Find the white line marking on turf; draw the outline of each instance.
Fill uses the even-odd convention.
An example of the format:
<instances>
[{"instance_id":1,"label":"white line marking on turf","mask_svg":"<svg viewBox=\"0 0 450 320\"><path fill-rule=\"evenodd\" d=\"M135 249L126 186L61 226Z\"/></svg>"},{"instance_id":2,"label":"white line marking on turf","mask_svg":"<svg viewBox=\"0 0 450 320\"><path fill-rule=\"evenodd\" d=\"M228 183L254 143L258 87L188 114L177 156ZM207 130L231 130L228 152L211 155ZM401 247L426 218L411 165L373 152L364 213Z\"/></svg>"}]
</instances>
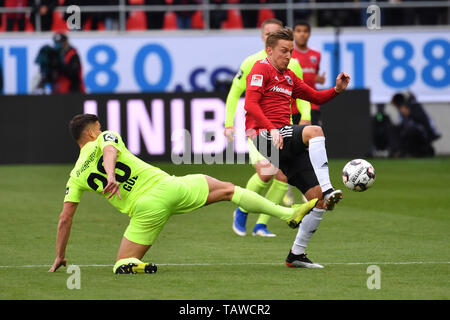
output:
<instances>
[{"instance_id":1,"label":"white line marking on turf","mask_svg":"<svg viewBox=\"0 0 450 320\"><path fill-rule=\"evenodd\" d=\"M325 263L317 262L323 265L404 265L427 264L450 264L450 262L446 261L412 261L396 262L393 261L389 262L335 262ZM249 263L241 263L237 262L237 263L178 263L156 263L157 266L228 266L251 265L281 265L285 263L277 262L265 262L257 263L259 262ZM32 268L47 267L51 267L51 265L45 265L42 264L38 265L20 265L12 266L0 265L0 268ZM82 267L112 267L114 264L77 264L77 266Z\"/></svg>"}]
</instances>

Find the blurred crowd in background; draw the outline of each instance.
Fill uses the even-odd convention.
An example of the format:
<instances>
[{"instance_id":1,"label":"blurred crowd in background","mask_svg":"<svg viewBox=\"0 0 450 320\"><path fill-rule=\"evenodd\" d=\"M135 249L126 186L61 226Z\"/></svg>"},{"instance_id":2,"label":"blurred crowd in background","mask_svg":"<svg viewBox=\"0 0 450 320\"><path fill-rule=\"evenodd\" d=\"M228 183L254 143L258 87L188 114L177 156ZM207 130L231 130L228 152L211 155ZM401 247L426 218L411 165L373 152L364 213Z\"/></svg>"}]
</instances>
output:
<instances>
[{"instance_id":1,"label":"blurred crowd in background","mask_svg":"<svg viewBox=\"0 0 450 320\"><path fill-rule=\"evenodd\" d=\"M285 4L287 1L273 0L123 0L0 0L0 8L27 8L26 12L7 12L1 13L0 22L0 31L25 31L32 32L36 30L36 16L40 17L41 31L65 31L65 13L60 10L54 10L58 6L67 6L71 5L86 6L117 6L123 3L127 6L168 6L167 11L148 11L139 9L127 11L125 17L125 30L142 30L205 29L204 13L200 6L196 10L184 11L174 10L173 5L202 5L206 1L211 4L220 6L226 4L260 5L258 10L251 10L235 8L229 8L210 11L208 24L211 29L230 29L259 28L263 20L270 18L275 18L286 22L286 10L272 9L266 6L273 4ZM416 25L444 25L450 23L449 18L448 8L431 7L419 8L389 8L382 9L381 15L382 25L387 26ZM346 9L305 10L294 10L293 15L294 20L307 20L314 26L320 27L335 26L358 26L365 25L367 14L365 9ZM106 10L98 12L84 12L81 16L81 30L119 30L119 12ZM292 4L323 3L350 3L355 2L371 4L370 0L339 1L333 0L293 0ZM400 3L402 0L385 0L376 2ZM415 0L402 1L405 2L415 2Z\"/></svg>"}]
</instances>

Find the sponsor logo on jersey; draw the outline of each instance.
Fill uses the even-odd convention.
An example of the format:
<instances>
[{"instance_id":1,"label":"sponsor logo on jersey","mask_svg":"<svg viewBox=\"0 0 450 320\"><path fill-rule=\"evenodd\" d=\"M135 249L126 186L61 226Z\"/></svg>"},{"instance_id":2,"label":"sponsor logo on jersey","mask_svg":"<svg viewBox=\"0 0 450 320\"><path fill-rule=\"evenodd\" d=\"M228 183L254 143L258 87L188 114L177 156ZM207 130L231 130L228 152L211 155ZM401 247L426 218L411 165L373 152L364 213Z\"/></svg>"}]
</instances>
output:
<instances>
[{"instance_id":1,"label":"sponsor logo on jersey","mask_svg":"<svg viewBox=\"0 0 450 320\"><path fill-rule=\"evenodd\" d=\"M87 159L81 166L78 170L76 170L77 177L79 177L85 170L89 168L90 164L95 160L95 158L97 151L97 147L96 145L93 151L88 157Z\"/></svg>"},{"instance_id":2,"label":"sponsor logo on jersey","mask_svg":"<svg viewBox=\"0 0 450 320\"><path fill-rule=\"evenodd\" d=\"M292 96L292 91L287 89L276 86L274 86L269 90L272 91L283 93L287 95Z\"/></svg>"},{"instance_id":3,"label":"sponsor logo on jersey","mask_svg":"<svg viewBox=\"0 0 450 320\"><path fill-rule=\"evenodd\" d=\"M263 81L263 75L256 74L252 75L252 76L250 85L253 86L257 86L262 87Z\"/></svg>"},{"instance_id":4,"label":"sponsor logo on jersey","mask_svg":"<svg viewBox=\"0 0 450 320\"><path fill-rule=\"evenodd\" d=\"M111 133L107 133L103 135L103 136L105 142L110 141L114 141L112 142L118 143L118 137Z\"/></svg>"},{"instance_id":5,"label":"sponsor logo on jersey","mask_svg":"<svg viewBox=\"0 0 450 320\"><path fill-rule=\"evenodd\" d=\"M304 74L307 73L314 73L314 74L316 73L316 69L314 68L303 68L303 72Z\"/></svg>"},{"instance_id":6,"label":"sponsor logo on jersey","mask_svg":"<svg viewBox=\"0 0 450 320\"><path fill-rule=\"evenodd\" d=\"M290 76L286 75L285 74L285 78L291 86L292 84L293 86L293 82Z\"/></svg>"}]
</instances>

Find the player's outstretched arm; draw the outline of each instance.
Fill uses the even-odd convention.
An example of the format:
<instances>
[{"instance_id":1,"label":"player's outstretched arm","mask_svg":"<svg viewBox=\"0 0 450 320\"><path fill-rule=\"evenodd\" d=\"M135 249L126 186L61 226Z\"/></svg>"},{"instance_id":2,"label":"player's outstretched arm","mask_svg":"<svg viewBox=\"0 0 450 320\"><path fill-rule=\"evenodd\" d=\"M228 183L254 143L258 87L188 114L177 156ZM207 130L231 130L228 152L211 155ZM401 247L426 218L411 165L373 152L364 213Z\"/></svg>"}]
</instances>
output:
<instances>
[{"instance_id":1,"label":"player's outstretched arm","mask_svg":"<svg viewBox=\"0 0 450 320\"><path fill-rule=\"evenodd\" d=\"M310 87L300 79L297 77L294 78L295 85L293 91L293 98L300 98L311 102L319 105L323 104L327 102L333 98L346 89L348 85L350 80L350 76L345 72L341 72L336 79L336 87L325 90L316 90Z\"/></svg>"},{"instance_id":2,"label":"player's outstretched arm","mask_svg":"<svg viewBox=\"0 0 450 320\"><path fill-rule=\"evenodd\" d=\"M78 203L70 202L64 202L63 209L59 217L59 220L57 234L56 253L56 257L54 262L52 266L49 270L49 272L55 272L61 265L66 266L66 262L65 253L70 234L73 217L77 209Z\"/></svg>"}]
</instances>

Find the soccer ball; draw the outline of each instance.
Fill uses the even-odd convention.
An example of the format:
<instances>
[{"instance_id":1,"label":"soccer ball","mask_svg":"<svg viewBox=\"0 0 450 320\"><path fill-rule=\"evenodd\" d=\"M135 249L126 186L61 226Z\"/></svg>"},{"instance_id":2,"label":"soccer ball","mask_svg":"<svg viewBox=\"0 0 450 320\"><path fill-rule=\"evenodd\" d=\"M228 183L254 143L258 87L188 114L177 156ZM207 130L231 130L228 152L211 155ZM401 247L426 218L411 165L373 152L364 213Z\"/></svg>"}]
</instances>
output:
<instances>
[{"instance_id":1,"label":"soccer ball","mask_svg":"<svg viewBox=\"0 0 450 320\"><path fill-rule=\"evenodd\" d=\"M375 178L375 171L372 165L367 161L363 159L355 159L348 162L344 167L342 172L342 176L343 182L347 188L353 191L357 191L361 192L366 190L374 184Z\"/></svg>"}]
</instances>

